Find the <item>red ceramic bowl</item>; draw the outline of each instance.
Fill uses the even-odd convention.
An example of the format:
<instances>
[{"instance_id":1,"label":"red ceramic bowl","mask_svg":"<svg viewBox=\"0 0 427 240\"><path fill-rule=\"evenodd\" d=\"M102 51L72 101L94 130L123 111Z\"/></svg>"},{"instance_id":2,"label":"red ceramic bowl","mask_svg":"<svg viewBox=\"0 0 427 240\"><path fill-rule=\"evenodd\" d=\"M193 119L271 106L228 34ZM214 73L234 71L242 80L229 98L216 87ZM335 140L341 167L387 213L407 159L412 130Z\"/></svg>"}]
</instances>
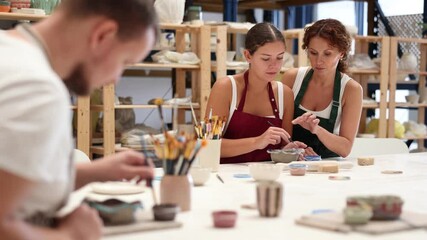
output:
<instances>
[{"instance_id":1,"label":"red ceramic bowl","mask_svg":"<svg viewBox=\"0 0 427 240\"><path fill-rule=\"evenodd\" d=\"M216 211L212 213L214 224L215 227L218 228L230 228L234 227L236 222L237 216L237 212L235 211Z\"/></svg>"}]
</instances>

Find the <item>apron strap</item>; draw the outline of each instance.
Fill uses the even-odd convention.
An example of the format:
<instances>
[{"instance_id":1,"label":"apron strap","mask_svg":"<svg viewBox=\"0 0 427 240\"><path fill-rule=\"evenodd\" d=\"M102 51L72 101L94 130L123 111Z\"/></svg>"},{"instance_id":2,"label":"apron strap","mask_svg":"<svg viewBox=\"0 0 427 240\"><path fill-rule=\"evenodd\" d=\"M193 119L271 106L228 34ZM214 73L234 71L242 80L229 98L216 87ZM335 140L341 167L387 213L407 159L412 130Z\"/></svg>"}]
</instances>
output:
<instances>
[{"instance_id":1,"label":"apron strap","mask_svg":"<svg viewBox=\"0 0 427 240\"><path fill-rule=\"evenodd\" d=\"M271 82L268 82L268 87L269 101L271 105L275 118L280 119L276 102L274 97L274 93L272 87ZM243 109L245 102L247 89L248 83L248 77L249 73L247 70L244 74L245 87L244 88L237 110L239 111L243 111Z\"/></svg>"},{"instance_id":2,"label":"apron strap","mask_svg":"<svg viewBox=\"0 0 427 240\"><path fill-rule=\"evenodd\" d=\"M334 82L333 97L332 102L332 106L330 114L329 120L328 120L332 127L332 129L328 129L328 131L332 132L335 125L336 120L338 113L338 109L340 105L339 99L340 95L341 85L341 75L338 69L338 67L336 70ZM294 102L295 106L295 108L299 108L300 105L309 83L314 71L315 70L311 69L309 71L304 78L299 91L296 97Z\"/></svg>"},{"instance_id":3,"label":"apron strap","mask_svg":"<svg viewBox=\"0 0 427 240\"><path fill-rule=\"evenodd\" d=\"M245 102L246 95L248 83L248 74L249 74L247 70L244 74L244 79L245 83L244 90L243 90L241 98L237 109L239 111L243 111L243 109Z\"/></svg>"},{"instance_id":4,"label":"apron strap","mask_svg":"<svg viewBox=\"0 0 427 240\"><path fill-rule=\"evenodd\" d=\"M274 93L273 91L271 82L268 82L268 86L269 100L270 101L273 112L276 119L280 119L280 117L278 111L277 105L275 100Z\"/></svg>"},{"instance_id":5,"label":"apron strap","mask_svg":"<svg viewBox=\"0 0 427 240\"><path fill-rule=\"evenodd\" d=\"M299 91L295 99L294 103L296 108L298 108L301 103L303 97L305 93L308 86L308 84L313 74L314 70L312 69L311 68L304 78Z\"/></svg>"},{"instance_id":6,"label":"apron strap","mask_svg":"<svg viewBox=\"0 0 427 240\"><path fill-rule=\"evenodd\" d=\"M339 96L340 98L341 82L341 75L338 69L338 67L336 70L335 77L333 94L332 107L330 115L329 122L333 125L331 126L335 126L336 119L338 114L338 109L340 105Z\"/></svg>"}]
</instances>

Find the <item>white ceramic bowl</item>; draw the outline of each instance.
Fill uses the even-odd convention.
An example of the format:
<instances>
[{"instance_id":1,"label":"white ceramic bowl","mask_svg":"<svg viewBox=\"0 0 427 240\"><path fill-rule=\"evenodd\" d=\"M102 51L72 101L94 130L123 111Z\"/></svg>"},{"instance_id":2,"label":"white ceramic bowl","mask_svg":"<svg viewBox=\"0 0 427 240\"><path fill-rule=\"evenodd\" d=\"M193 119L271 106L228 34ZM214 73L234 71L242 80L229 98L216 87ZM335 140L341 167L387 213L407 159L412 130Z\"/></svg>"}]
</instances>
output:
<instances>
[{"instance_id":1,"label":"white ceramic bowl","mask_svg":"<svg viewBox=\"0 0 427 240\"><path fill-rule=\"evenodd\" d=\"M233 61L236 54L236 52L234 51L227 51L227 60L228 62L232 62Z\"/></svg>"},{"instance_id":2,"label":"white ceramic bowl","mask_svg":"<svg viewBox=\"0 0 427 240\"><path fill-rule=\"evenodd\" d=\"M201 167L197 166L193 166L190 170L190 174L193 180L193 182L195 186L199 186L203 185L209 180L211 173L211 168Z\"/></svg>"},{"instance_id":3,"label":"white ceramic bowl","mask_svg":"<svg viewBox=\"0 0 427 240\"><path fill-rule=\"evenodd\" d=\"M249 171L251 176L257 181L273 181L279 178L281 173L283 169L283 166L274 164L256 163L254 164L249 165Z\"/></svg>"},{"instance_id":4,"label":"white ceramic bowl","mask_svg":"<svg viewBox=\"0 0 427 240\"><path fill-rule=\"evenodd\" d=\"M405 96L406 101L413 104L418 103L419 99L419 95L417 94L413 94Z\"/></svg>"}]
</instances>

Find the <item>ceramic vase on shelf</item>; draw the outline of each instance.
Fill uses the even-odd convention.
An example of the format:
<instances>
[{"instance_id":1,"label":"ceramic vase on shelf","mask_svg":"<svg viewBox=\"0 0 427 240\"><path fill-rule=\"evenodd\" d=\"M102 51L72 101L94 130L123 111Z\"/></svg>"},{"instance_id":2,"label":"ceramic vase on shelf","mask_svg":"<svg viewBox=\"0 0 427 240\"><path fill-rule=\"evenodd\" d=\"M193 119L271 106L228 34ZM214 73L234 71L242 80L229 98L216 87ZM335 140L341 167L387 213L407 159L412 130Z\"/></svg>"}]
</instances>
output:
<instances>
[{"instance_id":1,"label":"ceramic vase on shelf","mask_svg":"<svg viewBox=\"0 0 427 240\"><path fill-rule=\"evenodd\" d=\"M31 0L31 7L33 8L42 9L45 11L46 15L50 15L61 1L62 0Z\"/></svg>"},{"instance_id":2,"label":"ceramic vase on shelf","mask_svg":"<svg viewBox=\"0 0 427 240\"><path fill-rule=\"evenodd\" d=\"M161 181L160 186L160 202L163 204L177 204L180 208L181 211L189 211L191 208L191 190L193 183L192 179L190 175L164 175Z\"/></svg>"}]
</instances>

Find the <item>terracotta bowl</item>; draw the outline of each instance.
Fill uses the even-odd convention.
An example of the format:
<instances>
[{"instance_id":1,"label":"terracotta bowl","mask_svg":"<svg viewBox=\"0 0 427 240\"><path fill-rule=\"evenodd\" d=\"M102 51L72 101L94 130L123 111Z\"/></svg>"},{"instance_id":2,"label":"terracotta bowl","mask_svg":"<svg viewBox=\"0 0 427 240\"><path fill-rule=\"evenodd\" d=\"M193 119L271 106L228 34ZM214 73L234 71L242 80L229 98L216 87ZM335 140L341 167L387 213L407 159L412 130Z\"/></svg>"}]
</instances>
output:
<instances>
[{"instance_id":1,"label":"terracotta bowl","mask_svg":"<svg viewBox=\"0 0 427 240\"><path fill-rule=\"evenodd\" d=\"M220 210L222 211L214 211L212 214L214 225L217 228L230 228L234 227L236 222L237 216L237 212L235 211L226 211Z\"/></svg>"}]
</instances>

